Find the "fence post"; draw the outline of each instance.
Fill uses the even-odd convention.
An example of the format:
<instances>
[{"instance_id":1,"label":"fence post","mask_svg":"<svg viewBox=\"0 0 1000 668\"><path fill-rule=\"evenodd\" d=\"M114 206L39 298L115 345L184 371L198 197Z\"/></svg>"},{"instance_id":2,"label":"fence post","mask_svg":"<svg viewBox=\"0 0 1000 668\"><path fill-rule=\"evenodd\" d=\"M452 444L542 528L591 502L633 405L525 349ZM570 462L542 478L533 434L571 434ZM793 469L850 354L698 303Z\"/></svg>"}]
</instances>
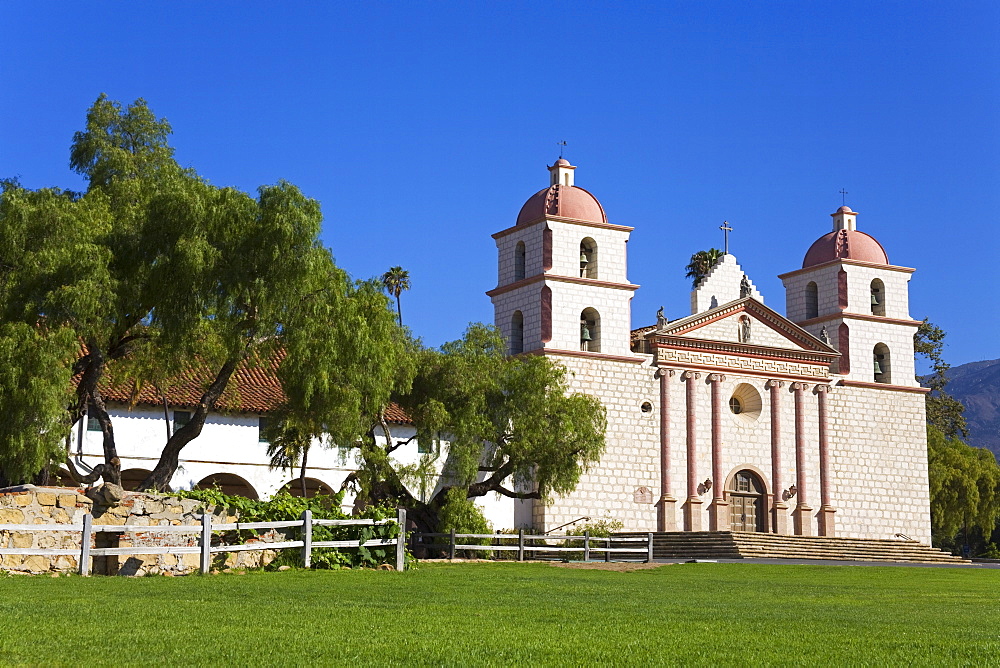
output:
<instances>
[{"instance_id":1,"label":"fence post","mask_svg":"<svg viewBox=\"0 0 1000 668\"><path fill-rule=\"evenodd\" d=\"M209 574L211 562L210 556L210 549L212 532L211 525L211 514L205 512L202 517L202 528L200 544L201 549L200 560L200 574L205 575Z\"/></svg>"},{"instance_id":2,"label":"fence post","mask_svg":"<svg viewBox=\"0 0 1000 668\"><path fill-rule=\"evenodd\" d=\"M311 568L312 532L312 514L311 510L307 509L302 512L303 525L302 532L303 540L302 557L304 568L308 569Z\"/></svg>"},{"instance_id":3,"label":"fence post","mask_svg":"<svg viewBox=\"0 0 1000 668\"><path fill-rule=\"evenodd\" d=\"M647 557L646 562L649 563L653 562L654 557L653 552L653 547L654 533L648 533L647 536L648 540L647 551Z\"/></svg>"},{"instance_id":4,"label":"fence post","mask_svg":"<svg viewBox=\"0 0 1000 668\"><path fill-rule=\"evenodd\" d=\"M607 549L605 552L605 562L611 562L611 551L610 551L612 544L610 537L606 538L606 545Z\"/></svg>"},{"instance_id":5,"label":"fence post","mask_svg":"<svg viewBox=\"0 0 1000 668\"><path fill-rule=\"evenodd\" d=\"M456 547L456 533L454 527L450 531L449 561L455 559Z\"/></svg>"},{"instance_id":6,"label":"fence post","mask_svg":"<svg viewBox=\"0 0 1000 668\"><path fill-rule=\"evenodd\" d=\"M589 539L590 537L589 530L584 531L584 553L583 560L586 562L590 560L590 550Z\"/></svg>"},{"instance_id":7,"label":"fence post","mask_svg":"<svg viewBox=\"0 0 1000 668\"><path fill-rule=\"evenodd\" d=\"M81 535L81 549L78 566L80 575L85 576L89 575L90 569L90 545L92 533L92 515L88 513L83 516L83 523Z\"/></svg>"},{"instance_id":8,"label":"fence post","mask_svg":"<svg viewBox=\"0 0 1000 668\"><path fill-rule=\"evenodd\" d=\"M525 559L524 529L520 527L518 535L518 561L522 563Z\"/></svg>"},{"instance_id":9,"label":"fence post","mask_svg":"<svg viewBox=\"0 0 1000 668\"><path fill-rule=\"evenodd\" d=\"M403 571L405 568L405 553L406 531L406 508L398 508L397 512L398 534L396 540L396 562L395 567L397 571Z\"/></svg>"}]
</instances>

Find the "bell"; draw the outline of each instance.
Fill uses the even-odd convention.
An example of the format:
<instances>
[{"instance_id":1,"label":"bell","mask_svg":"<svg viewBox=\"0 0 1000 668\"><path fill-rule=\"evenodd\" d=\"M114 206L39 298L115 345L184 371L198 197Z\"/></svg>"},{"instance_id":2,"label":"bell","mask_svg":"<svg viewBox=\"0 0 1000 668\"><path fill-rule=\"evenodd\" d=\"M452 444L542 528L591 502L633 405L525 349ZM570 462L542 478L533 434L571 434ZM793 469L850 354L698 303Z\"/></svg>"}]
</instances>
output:
<instances>
[{"instance_id":1,"label":"bell","mask_svg":"<svg viewBox=\"0 0 1000 668\"><path fill-rule=\"evenodd\" d=\"M589 328L586 324L581 324L581 341L591 341L592 339Z\"/></svg>"},{"instance_id":2,"label":"bell","mask_svg":"<svg viewBox=\"0 0 1000 668\"><path fill-rule=\"evenodd\" d=\"M874 371L875 375L881 375L883 372L878 360L879 359L875 359L874 362Z\"/></svg>"},{"instance_id":3,"label":"bell","mask_svg":"<svg viewBox=\"0 0 1000 668\"><path fill-rule=\"evenodd\" d=\"M585 253L581 253L580 259L580 263L581 265L585 265L589 264L589 260L586 254Z\"/></svg>"},{"instance_id":4,"label":"bell","mask_svg":"<svg viewBox=\"0 0 1000 668\"><path fill-rule=\"evenodd\" d=\"M878 299L877 293L876 291L872 291L871 296L871 304L872 306L876 306L880 303Z\"/></svg>"}]
</instances>

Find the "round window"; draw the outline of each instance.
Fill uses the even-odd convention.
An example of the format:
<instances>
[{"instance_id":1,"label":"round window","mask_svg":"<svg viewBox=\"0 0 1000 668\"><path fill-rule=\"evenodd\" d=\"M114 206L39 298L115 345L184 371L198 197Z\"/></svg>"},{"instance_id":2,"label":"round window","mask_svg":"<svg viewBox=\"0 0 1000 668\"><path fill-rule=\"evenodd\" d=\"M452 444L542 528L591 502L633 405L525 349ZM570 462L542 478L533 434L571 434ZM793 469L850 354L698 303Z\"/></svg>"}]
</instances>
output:
<instances>
[{"instance_id":1,"label":"round window","mask_svg":"<svg viewBox=\"0 0 1000 668\"><path fill-rule=\"evenodd\" d=\"M647 401L642 403L640 408L643 413L651 413L653 408L651 403Z\"/></svg>"},{"instance_id":2,"label":"round window","mask_svg":"<svg viewBox=\"0 0 1000 668\"><path fill-rule=\"evenodd\" d=\"M730 409L733 414L738 414L742 413L742 406L738 398L734 396L729 401L729 405Z\"/></svg>"},{"instance_id":3,"label":"round window","mask_svg":"<svg viewBox=\"0 0 1000 668\"><path fill-rule=\"evenodd\" d=\"M736 421L742 424L750 425L757 421L761 413L763 403L761 395L755 387L747 383L739 383L735 388L729 400L729 408Z\"/></svg>"}]
</instances>

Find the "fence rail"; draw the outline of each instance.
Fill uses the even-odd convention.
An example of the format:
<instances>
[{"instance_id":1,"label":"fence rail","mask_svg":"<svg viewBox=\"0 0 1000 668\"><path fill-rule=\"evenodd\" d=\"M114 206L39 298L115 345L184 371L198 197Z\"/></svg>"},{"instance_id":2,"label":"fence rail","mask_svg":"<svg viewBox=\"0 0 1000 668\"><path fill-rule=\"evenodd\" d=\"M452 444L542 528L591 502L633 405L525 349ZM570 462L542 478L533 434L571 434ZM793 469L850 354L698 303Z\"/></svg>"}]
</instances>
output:
<instances>
[{"instance_id":1,"label":"fence rail","mask_svg":"<svg viewBox=\"0 0 1000 668\"><path fill-rule=\"evenodd\" d=\"M0 548L0 555L49 556L77 556L79 574L89 575L93 557L110 556L172 554L200 554L199 573L209 573L212 554L232 552L272 550L295 548L302 548L302 563L307 568L311 566L312 550L316 548L346 548L395 546L395 569L401 571L405 568L406 522L406 510L399 508L396 518L381 520L352 519L348 520L314 519L310 510L304 511L300 520L213 524L211 515L204 514L200 525L147 526L137 525L94 525L91 514L84 515L82 524L0 524L0 532L62 532L79 534L79 548ZM164 533L199 535L198 546L157 546L91 547L92 537L98 533L139 534ZM395 538L375 538L367 540L346 540L312 541L313 527L382 526L396 524L400 530ZM301 528L301 540L211 545L213 532L270 529Z\"/></svg>"},{"instance_id":2,"label":"fence rail","mask_svg":"<svg viewBox=\"0 0 1000 668\"><path fill-rule=\"evenodd\" d=\"M454 559L457 550L488 552L518 552L518 561L524 561L528 554L534 552L582 552L584 561L591 561L591 553L602 553L605 561L611 561L614 554L638 554L645 558L639 559L648 563L653 561L653 533L631 537L591 537L589 531L577 535L527 534L521 529L517 534L460 534L453 531L449 533L411 533L411 548L427 548L447 551L449 559ZM461 543L457 539L489 539L496 543L503 541L517 541L517 545L489 544L489 545ZM447 542L424 543L423 538L448 538ZM563 545L548 545L543 541L560 541ZM623 542L630 545L621 547L612 547ZM530 542L543 542L540 546ZM582 543L579 546L565 543Z\"/></svg>"}]
</instances>

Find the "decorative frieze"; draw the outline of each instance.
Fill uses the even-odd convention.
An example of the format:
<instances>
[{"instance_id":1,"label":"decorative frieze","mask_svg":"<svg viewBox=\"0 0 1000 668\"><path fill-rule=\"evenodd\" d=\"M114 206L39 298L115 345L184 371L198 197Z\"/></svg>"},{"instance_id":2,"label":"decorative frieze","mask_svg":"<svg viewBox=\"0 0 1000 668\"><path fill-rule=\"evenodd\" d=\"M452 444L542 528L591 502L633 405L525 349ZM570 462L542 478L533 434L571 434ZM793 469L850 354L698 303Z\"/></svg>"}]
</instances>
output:
<instances>
[{"instance_id":1,"label":"decorative frieze","mask_svg":"<svg viewBox=\"0 0 1000 668\"><path fill-rule=\"evenodd\" d=\"M686 365L729 369L764 375L781 375L824 379L830 377L828 366L824 366L780 360L738 356L716 353L680 350L660 347L657 351L657 364Z\"/></svg>"}]
</instances>

